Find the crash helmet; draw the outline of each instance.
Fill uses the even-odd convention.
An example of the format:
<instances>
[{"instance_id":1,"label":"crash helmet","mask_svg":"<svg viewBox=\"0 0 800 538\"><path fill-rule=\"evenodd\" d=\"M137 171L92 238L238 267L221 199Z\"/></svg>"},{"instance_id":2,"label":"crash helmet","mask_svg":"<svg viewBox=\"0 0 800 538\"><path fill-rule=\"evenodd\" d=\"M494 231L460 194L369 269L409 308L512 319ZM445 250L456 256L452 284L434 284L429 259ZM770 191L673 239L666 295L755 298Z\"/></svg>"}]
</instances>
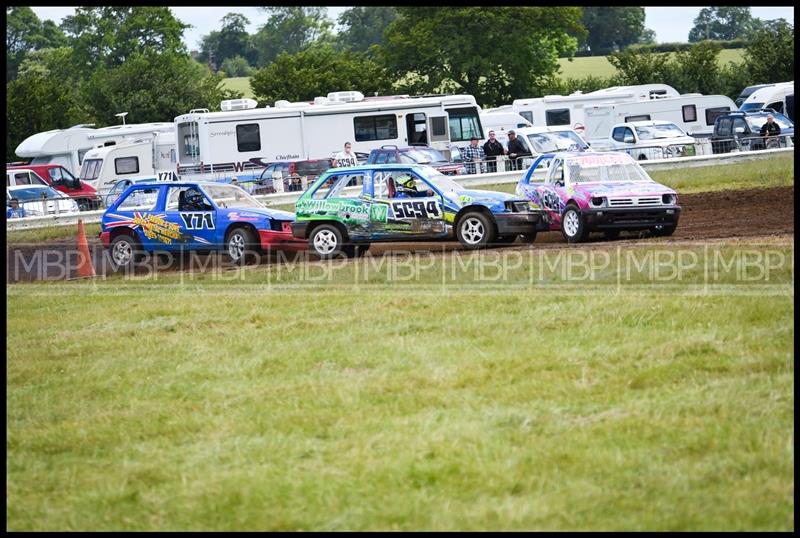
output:
<instances>
[{"instance_id":1,"label":"crash helmet","mask_svg":"<svg viewBox=\"0 0 800 538\"><path fill-rule=\"evenodd\" d=\"M185 194L185 200L187 205L198 208L203 207L205 202L202 194L198 190L194 189L188 189Z\"/></svg>"},{"instance_id":2,"label":"crash helmet","mask_svg":"<svg viewBox=\"0 0 800 538\"><path fill-rule=\"evenodd\" d=\"M396 186L398 192L413 193L417 193L416 183L412 176L408 175L402 175L395 180Z\"/></svg>"}]
</instances>

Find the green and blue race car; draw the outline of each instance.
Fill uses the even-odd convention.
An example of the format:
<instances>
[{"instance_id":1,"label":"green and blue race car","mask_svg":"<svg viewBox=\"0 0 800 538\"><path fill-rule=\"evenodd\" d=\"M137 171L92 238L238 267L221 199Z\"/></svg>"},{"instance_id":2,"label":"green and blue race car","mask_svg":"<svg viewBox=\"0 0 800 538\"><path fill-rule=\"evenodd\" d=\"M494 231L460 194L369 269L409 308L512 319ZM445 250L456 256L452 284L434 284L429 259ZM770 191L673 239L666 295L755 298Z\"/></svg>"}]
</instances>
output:
<instances>
[{"instance_id":1,"label":"green and blue race car","mask_svg":"<svg viewBox=\"0 0 800 538\"><path fill-rule=\"evenodd\" d=\"M537 226L545 211L515 195L498 192L466 189L429 165L369 165L332 169L323 174L295 203L296 219L291 226L295 238L308 240L310 251L323 259L340 255L355 256L365 252L371 242L447 240L455 237L465 248L474 249L490 245L511 243L519 236L529 243L535 239Z\"/></svg>"}]
</instances>

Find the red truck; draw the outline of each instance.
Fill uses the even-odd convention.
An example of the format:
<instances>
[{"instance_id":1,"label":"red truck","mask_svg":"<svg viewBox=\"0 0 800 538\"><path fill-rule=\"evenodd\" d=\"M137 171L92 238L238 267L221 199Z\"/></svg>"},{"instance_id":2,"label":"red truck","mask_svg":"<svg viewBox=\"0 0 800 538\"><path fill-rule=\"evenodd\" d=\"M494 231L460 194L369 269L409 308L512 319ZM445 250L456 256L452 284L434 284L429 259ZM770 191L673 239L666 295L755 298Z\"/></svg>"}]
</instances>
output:
<instances>
[{"instance_id":1,"label":"red truck","mask_svg":"<svg viewBox=\"0 0 800 538\"><path fill-rule=\"evenodd\" d=\"M88 184L74 177L67 169L60 165L56 164L18 164L7 164L7 170L25 169L34 171L38 175L57 190L66 194L75 200L82 211L101 208L102 202L95 188Z\"/></svg>"}]
</instances>

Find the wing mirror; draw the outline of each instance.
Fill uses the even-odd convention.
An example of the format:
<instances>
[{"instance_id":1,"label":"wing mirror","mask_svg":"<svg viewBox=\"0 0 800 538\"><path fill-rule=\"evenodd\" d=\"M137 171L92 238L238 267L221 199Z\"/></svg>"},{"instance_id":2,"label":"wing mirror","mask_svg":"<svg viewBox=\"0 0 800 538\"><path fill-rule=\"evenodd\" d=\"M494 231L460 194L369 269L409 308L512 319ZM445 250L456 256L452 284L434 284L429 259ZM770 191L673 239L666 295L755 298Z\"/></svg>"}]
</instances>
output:
<instances>
[{"instance_id":1,"label":"wing mirror","mask_svg":"<svg viewBox=\"0 0 800 538\"><path fill-rule=\"evenodd\" d=\"M736 127L734 131L735 131L736 134L744 134L745 130L745 128L743 127Z\"/></svg>"}]
</instances>

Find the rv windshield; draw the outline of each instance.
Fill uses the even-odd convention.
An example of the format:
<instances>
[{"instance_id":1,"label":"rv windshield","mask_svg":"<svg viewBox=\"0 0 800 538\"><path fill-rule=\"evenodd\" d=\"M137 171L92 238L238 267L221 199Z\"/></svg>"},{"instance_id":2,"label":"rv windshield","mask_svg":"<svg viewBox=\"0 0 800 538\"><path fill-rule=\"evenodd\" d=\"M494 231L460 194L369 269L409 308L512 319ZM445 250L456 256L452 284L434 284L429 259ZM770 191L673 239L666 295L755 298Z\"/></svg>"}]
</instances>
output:
<instances>
[{"instance_id":1,"label":"rv windshield","mask_svg":"<svg viewBox=\"0 0 800 538\"><path fill-rule=\"evenodd\" d=\"M647 126L636 126L635 128L640 140L649 140L682 137L687 136L677 125L671 123L667 124L662 124Z\"/></svg>"},{"instance_id":2,"label":"rv windshield","mask_svg":"<svg viewBox=\"0 0 800 538\"><path fill-rule=\"evenodd\" d=\"M241 188L236 186L228 185L204 185L203 189L216 205L221 208L263 208L264 206Z\"/></svg>"},{"instance_id":3,"label":"rv windshield","mask_svg":"<svg viewBox=\"0 0 800 538\"><path fill-rule=\"evenodd\" d=\"M571 131L561 131L559 132L551 132L531 134L527 137L534 150L538 153L548 153L562 151L580 151L586 149L586 145L577 134Z\"/></svg>"},{"instance_id":4,"label":"rv windshield","mask_svg":"<svg viewBox=\"0 0 800 538\"><path fill-rule=\"evenodd\" d=\"M447 160L441 152L432 148L416 148L400 152L400 162L411 164L426 164L436 162L447 162Z\"/></svg>"},{"instance_id":5,"label":"rv windshield","mask_svg":"<svg viewBox=\"0 0 800 538\"><path fill-rule=\"evenodd\" d=\"M740 106L739 111L750 111L759 110L763 108L765 104L764 102L753 102L747 103L745 102Z\"/></svg>"},{"instance_id":6,"label":"rv windshield","mask_svg":"<svg viewBox=\"0 0 800 538\"><path fill-rule=\"evenodd\" d=\"M79 177L82 180L92 180L97 179L100 173L102 163L103 159L86 159L83 163Z\"/></svg>"},{"instance_id":7,"label":"rv windshield","mask_svg":"<svg viewBox=\"0 0 800 538\"><path fill-rule=\"evenodd\" d=\"M627 154L611 155L599 155L587 157L580 157L566 160L566 179L569 184L599 182L605 183L653 181L642 167Z\"/></svg>"}]
</instances>

